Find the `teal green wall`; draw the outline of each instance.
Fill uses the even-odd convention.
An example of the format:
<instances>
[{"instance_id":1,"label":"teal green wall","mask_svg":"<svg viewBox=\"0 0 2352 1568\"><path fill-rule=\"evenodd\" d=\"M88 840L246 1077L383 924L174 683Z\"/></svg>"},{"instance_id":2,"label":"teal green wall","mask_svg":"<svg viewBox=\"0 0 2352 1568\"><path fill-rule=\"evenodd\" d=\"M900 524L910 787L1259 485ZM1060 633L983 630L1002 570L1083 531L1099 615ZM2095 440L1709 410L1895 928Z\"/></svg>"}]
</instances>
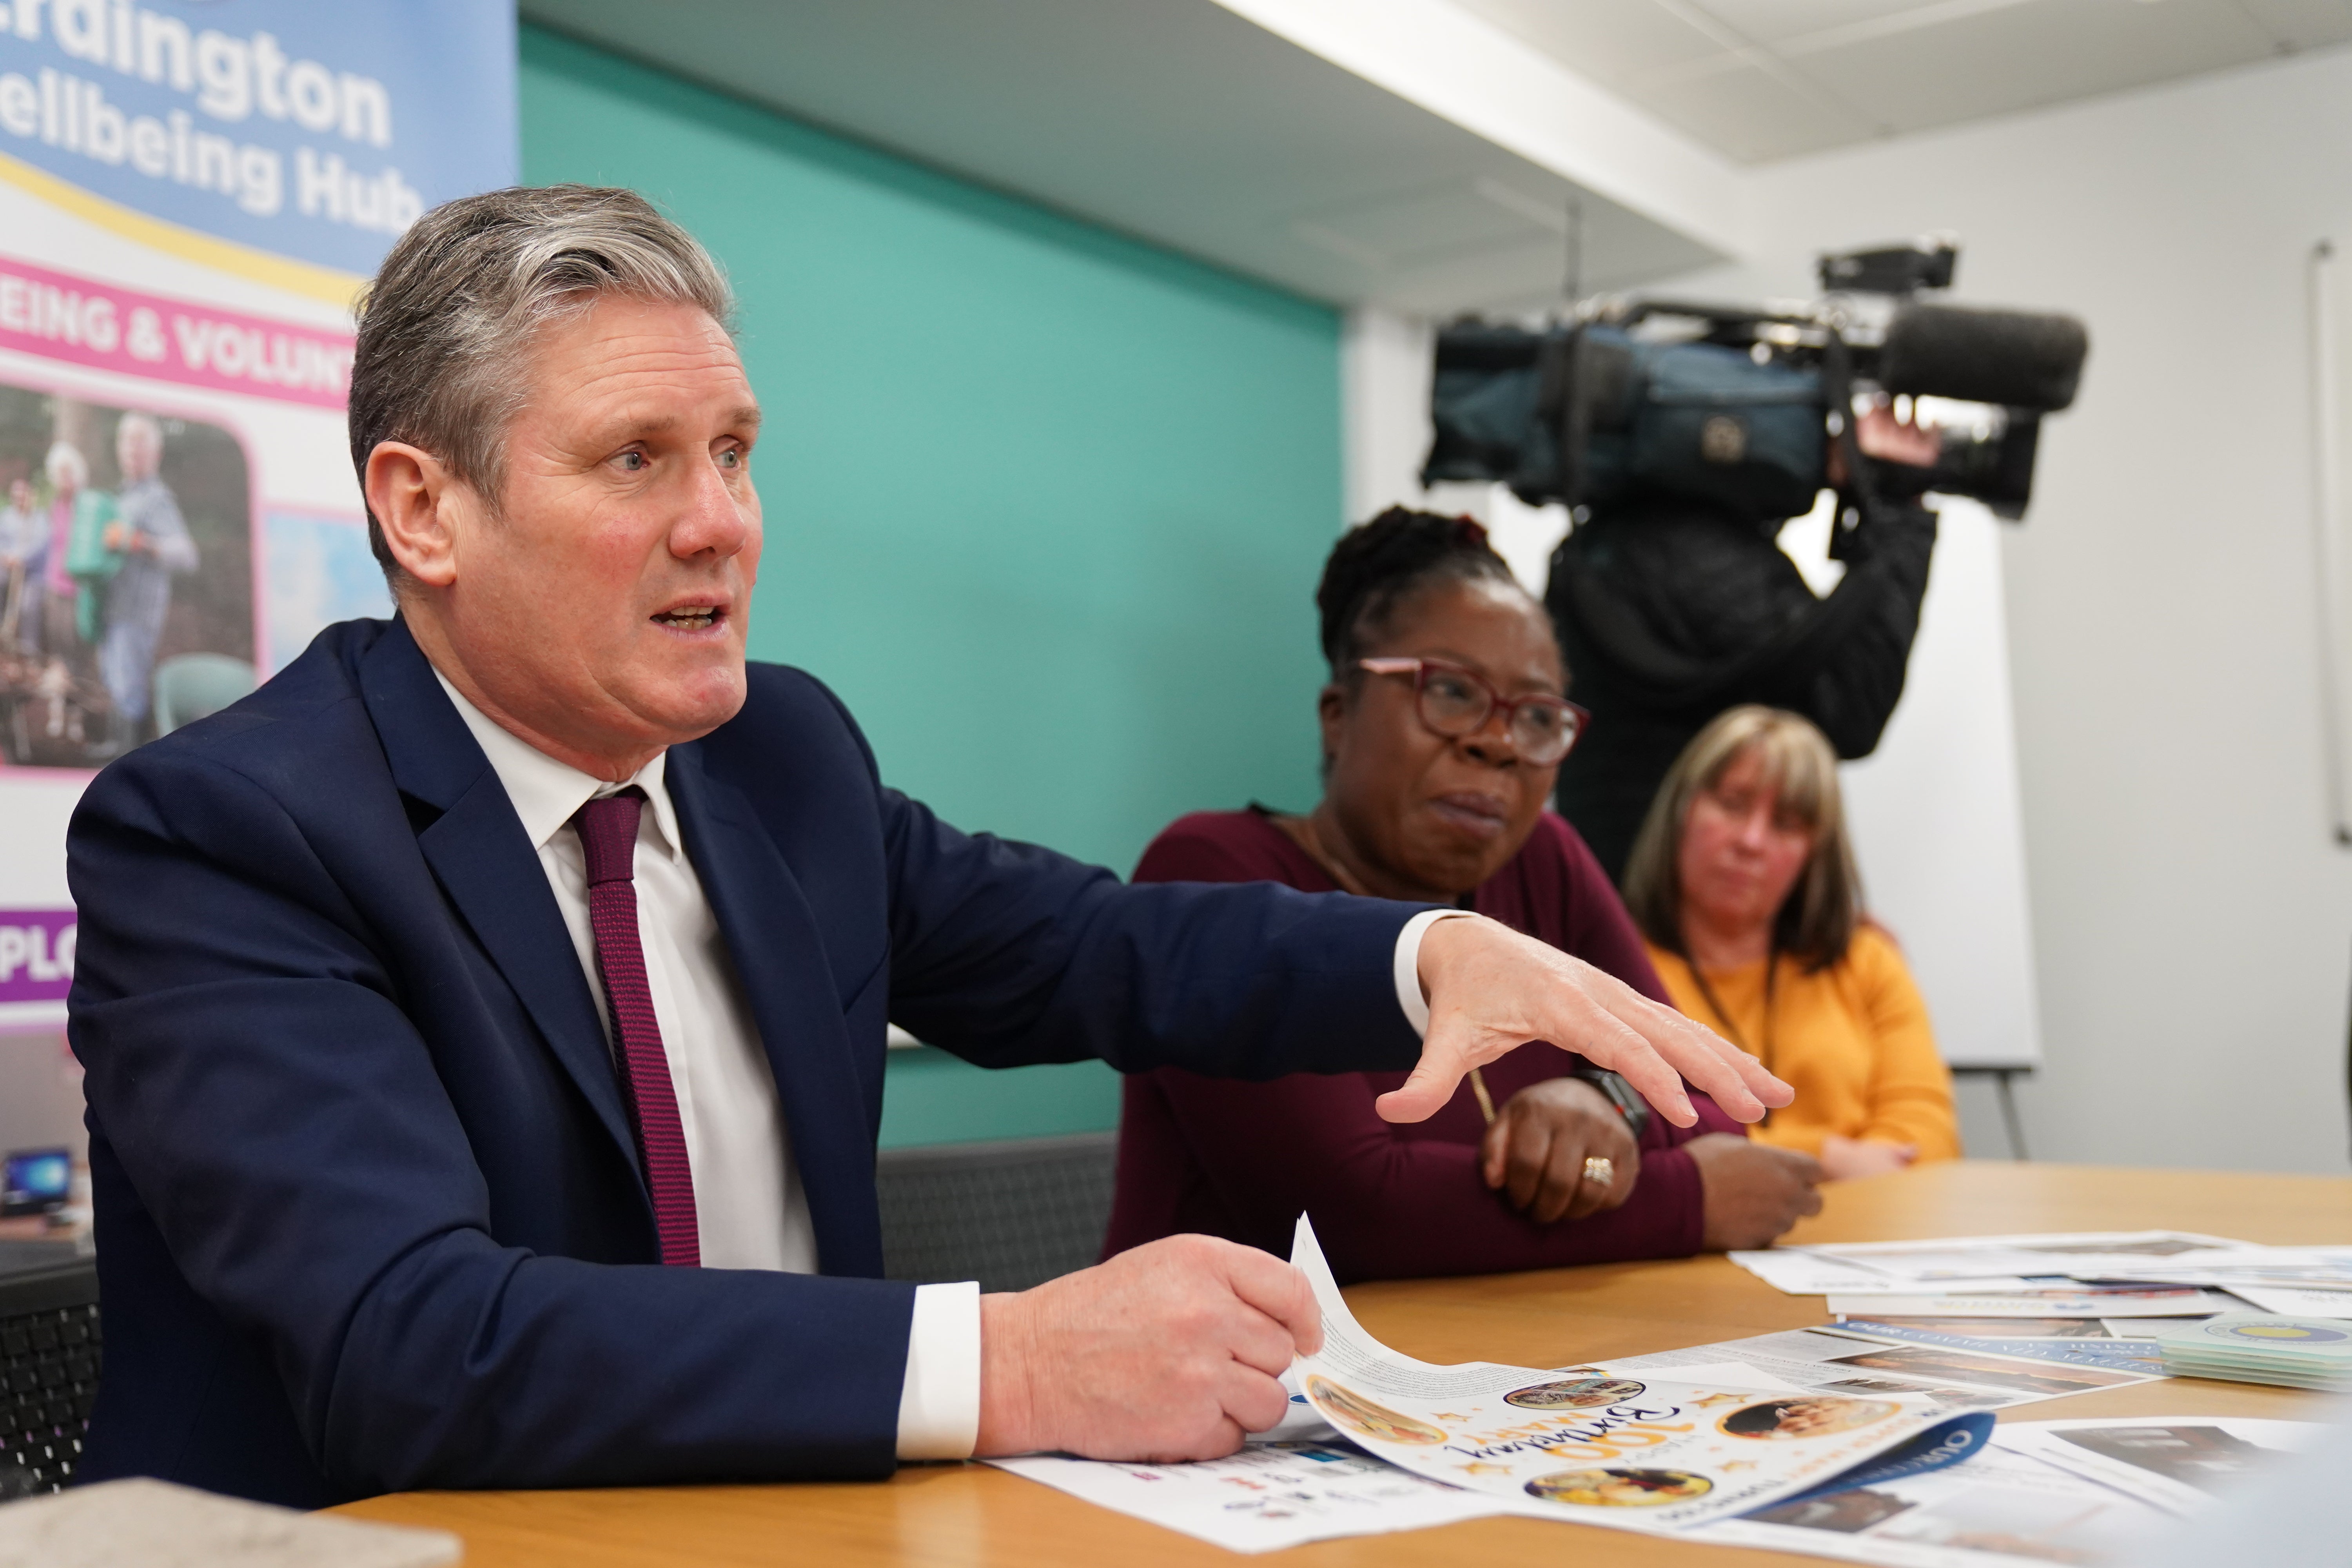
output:
<instances>
[{"instance_id":1,"label":"teal green wall","mask_svg":"<svg viewBox=\"0 0 2352 1568\"><path fill-rule=\"evenodd\" d=\"M834 685L866 727L887 777L961 826L1028 838L1127 871L1156 830L1186 810L1313 798L1313 581L1341 518L1338 319L1332 310L820 132L537 28L520 37L524 179L629 184L658 202L718 254L739 290L742 352L768 419L755 464L769 531L751 637L753 657L802 664ZM1102 1128L1115 1120L1116 1080L1094 1064L984 1074L929 1051L894 1057L885 1145Z\"/></svg>"}]
</instances>

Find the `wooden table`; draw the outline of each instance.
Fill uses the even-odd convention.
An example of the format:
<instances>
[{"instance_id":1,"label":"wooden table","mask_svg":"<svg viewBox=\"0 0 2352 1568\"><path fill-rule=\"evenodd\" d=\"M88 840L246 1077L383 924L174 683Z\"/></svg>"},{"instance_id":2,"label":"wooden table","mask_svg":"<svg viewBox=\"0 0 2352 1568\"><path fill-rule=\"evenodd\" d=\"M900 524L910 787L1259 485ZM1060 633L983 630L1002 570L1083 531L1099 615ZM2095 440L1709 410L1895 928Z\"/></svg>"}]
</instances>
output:
<instances>
[{"instance_id":1,"label":"wooden table","mask_svg":"<svg viewBox=\"0 0 2352 1568\"><path fill-rule=\"evenodd\" d=\"M886 1563L963 1568L999 1563L1046 1568L1235 1563L1234 1555L982 1466L910 1466L887 1483L647 1489L561 1492L407 1493L348 1505L348 1515L452 1530L467 1541L468 1568L645 1568L659 1564ZM1398 1351L1435 1363L1482 1360L1548 1367L1706 1343L1826 1321L1821 1299L1783 1296L1718 1257L1673 1262L1601 1266L1491 1278L1374 1284L1346 1292L1365 1329ZM2352 1242L2352 1179L1962 1162L1830 1188L1825 1210L1788 1239L1816 1242L2055 1231L2179 1227L2272 1244ZM1822 1563L1822 1559L1746 1552L1533 1520L1503 1519L1300 1546L1280 1556L1286 1565L1412 1565L1526 1560L1639 1565L1694 1563L1708 1552L1727 1568ZM2003 1418L2184 1414L2294 1418L2309 1409L2314 1396L2286 1390L2179 1378L2023 1406Z\"/></svg>"}]
</instances>

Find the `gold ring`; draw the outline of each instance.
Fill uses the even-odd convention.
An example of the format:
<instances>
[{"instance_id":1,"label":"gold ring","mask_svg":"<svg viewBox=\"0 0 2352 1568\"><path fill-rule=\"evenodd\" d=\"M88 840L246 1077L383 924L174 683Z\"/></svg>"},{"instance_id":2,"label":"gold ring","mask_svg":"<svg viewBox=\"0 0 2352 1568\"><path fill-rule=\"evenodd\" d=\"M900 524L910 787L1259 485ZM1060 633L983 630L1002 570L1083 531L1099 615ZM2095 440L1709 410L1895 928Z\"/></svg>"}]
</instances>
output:
<instances>
[{"instance_id":1,"label":"gold ring","mask_svg":"<svg viewBox=\"0 0 2352 1568\"><path fill-rule=\"evenodd\" d=\"M1612 1184L1614 1172L1613 1162L1607 1157L1587 1157L1583 1165L1582 1173L1585 1180L1605 1188Z\"/></svg>"}]
</instances>

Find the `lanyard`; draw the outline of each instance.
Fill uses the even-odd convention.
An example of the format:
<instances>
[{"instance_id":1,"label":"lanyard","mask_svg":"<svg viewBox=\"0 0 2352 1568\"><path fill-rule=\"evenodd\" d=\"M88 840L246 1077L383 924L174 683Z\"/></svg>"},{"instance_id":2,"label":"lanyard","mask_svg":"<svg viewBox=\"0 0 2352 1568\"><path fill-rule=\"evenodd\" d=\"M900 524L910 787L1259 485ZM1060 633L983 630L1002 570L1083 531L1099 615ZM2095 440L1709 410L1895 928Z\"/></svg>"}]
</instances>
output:
<instances>
[{"instance_id":1,"label":"lanyard","mask_svg":"<svg viewBox=\"0 0 2352 1568\"><path fill-rule=\"evenodd\" d=\"M1768 1072L1774 1072L1775 1041L1775 1000L1779 954L1776 944L1769 951L1760 1054L1753 1051ZM1724 1034L1744 1051L1750 1048L1716 994L1696 960L1685 957L1685 963L1705 1003L1721 1026ZM1763 1124L1769 1124L1769 1110Z\"/></svg>"}]
</instances>

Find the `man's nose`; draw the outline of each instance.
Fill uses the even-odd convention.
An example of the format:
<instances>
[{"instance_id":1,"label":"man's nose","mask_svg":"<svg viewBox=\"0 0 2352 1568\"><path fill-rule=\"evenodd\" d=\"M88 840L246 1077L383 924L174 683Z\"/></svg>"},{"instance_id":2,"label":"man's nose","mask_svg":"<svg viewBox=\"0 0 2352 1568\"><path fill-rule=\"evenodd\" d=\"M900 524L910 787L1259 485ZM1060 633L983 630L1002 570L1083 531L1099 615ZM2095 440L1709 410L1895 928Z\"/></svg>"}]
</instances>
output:
<instances>
[{"instance_id":1,"label":"man's nose","mask_svg":"<svg viewBox=\"0 0 2352 1568\"><path fill-rule=\"evenodd\" d=\"M757 534L756 512L728 481L715 458L695 467L688 481L689 490L670 534L670 552L681 560L709 553L722 560L740 552Z\"/></svg>"}]
</instances>

